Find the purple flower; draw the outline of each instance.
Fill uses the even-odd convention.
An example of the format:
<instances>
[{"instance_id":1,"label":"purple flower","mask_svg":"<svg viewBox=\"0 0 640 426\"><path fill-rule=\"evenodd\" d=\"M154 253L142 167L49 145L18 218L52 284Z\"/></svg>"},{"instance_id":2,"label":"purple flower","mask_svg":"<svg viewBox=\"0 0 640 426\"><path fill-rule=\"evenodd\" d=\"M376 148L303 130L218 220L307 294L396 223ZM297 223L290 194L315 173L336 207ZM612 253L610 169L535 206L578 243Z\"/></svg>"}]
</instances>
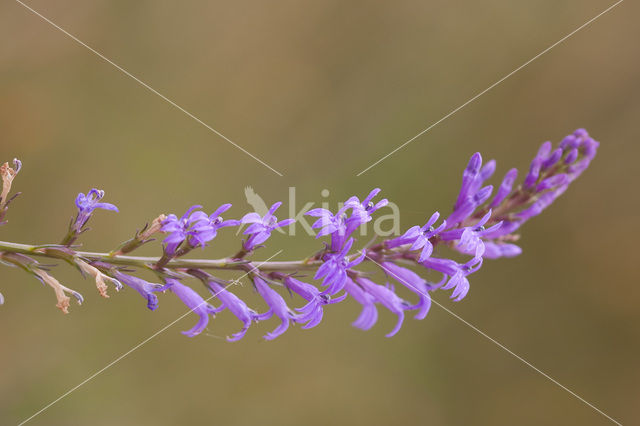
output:
<instances>
[{"instance_id":1,"label":"purple flower","mask_svg":"<svg viewBox=\"0 0 640 426\"><path fill-rule=\"evenodd\" d=\"M344 206L334 215L330 210L322 208L313 209L304 214L306 215L319 218L312 225L313 229L321 229L315 237L318 238L328 235L332 235L332 249L336 250L340 248L342 240L346 234L346 223L347 216L345 212L348 207Z\"/></svg>"},{"instance_id":2,"label":"purple flower","mask_svg":"<svg viewBox=\"0 0 640 426\"><path fill-rule=\"evenodd\" d=\"M430 288L429 284L422 278L414 272L408 269L399 266L391 262L384 262L382 265L383 270L397 281L402 284L410 290L418 295L419 299L419 303L413 306L407 307L406 310L412 310L417 309L418 311L414 318L420 320L425 318L431 306L431 298L428 292L436 286Z\"/></svg>"},{"instance_id":3,"label":"purple flower","mask_svg":"<svg viewBox=\"0 0 640 426\"><path fill-rule=\"evenodd\" d=\"M209 216L205 213L201 211L193 211L202 207L198 205L191 206L181 218L177 218L175 214L170 214L162 223L161 230L170 234L163 240L167 244L166 251L169 254L174 254L176 249L185 241L192 247L200 246L203 247L217 236L218 229L224 227L240 225L237 220L224 220L220 215L230 208L232 204L223 204L213 213Z\"/></svg>"},{"instance_id":4,"label":"purple flower","mask_svg":"<svg viewBox=\"0 0 640 426\"><path fill-rule=\"evenodd\" d=\"M375 283L367 278L359 276L356 281L362 288L366 292L373 296L374 299L399 317L394 329L385 336L387 337L393 337L400 329L404 320L404 310L408 309L409 304L394 293L392 289Z\"/></svg>"},{"instance_id":5,"label":"purple flower","mask_svg":"<svg viewBox=\"0 0 640 426\"><path fill-rule=\"evenodd\" d=\"M327 294L323 294L314 286L296 279L290 276L285 276L283 281L285 285L289 290L294 292L299 295L309 303L301 308L296 308L296 311L301 313L300 317L296 321L300 323L306 323L300 328L307 329L312 328L319 324L323 317L323 306L329 304L334 304L343 300L347 297L346 293L338 297L333 299Z\"/></svg>"},{"instance_id":6,"label":"purple flower","mask_svg":"<svg viewBox=\"0 0 640 426\"><path fill-rule=\"evenodd\" d=\"M359 198L355 196L350 197L344 204L344 208L351 210L351 214L346 221L346 232L345 239L349 237L353 231L363 224L368 222L372 219L371 214L388 204L388 199L383 199L374 204L372 200L381 190L378 188L374 188L362 202L360 202Z\"/></svg>"},{"instance_id":7,"label":"purple flower","mask_svg":"<svg viewBox=\"0 0 640 426\"><path fill-rule=\"evenodd\" d=\"M101 209L118 212L118 208L113 204L101 202L100 201L104 196L104 191L93 188L86 195L83 193L79 193L75 202L78 209L78 213L75 221L73 225L73 230L77 233L81 232L82 228L86 225L92 214L95 209Z\"/></svg>"},{"instance_id":8,"label":"purple flower","mask_svg":"<svg viewBox=\"0 0 640 426\"><path fill-rule=\"evenodd\" d=\"M489 207L493 208L497 206L502 203L507 196L511 193L513 185L517 177L518 173L517 169L513 168L506 173L504 178L494 198Z\"/></svg>"},{"instance_id":9,"label":"purple flower","mask_svg":"<svg viewBox=\"0 0 640 426\"><path fill-rule=\"evenodd\" d=\"M217 233L220 228L231 226L236 226L240 224L240 222L236 220L224 220L220 215L228 210L233 205L229 204L223 204L210 215L208 217L205 212L199 211L195 212L188 218L192 225L189 234L189 241L192 246L196 246L199 245L203 247L217 236Z\"/></svg>"},{"instance_id":10,"label":"purple flower","mask_svg":"<svg viewBox=\"0 0 640 426\"><path fill-rule=\"evenodd\" d=\"M504 243L484 242L485 250L483 256L484 258L493 259L504 257L513 257L517 256L522 253L522 249L518 246L513 244L508 243Z\"/></svg>"},{"instance_id":11,"label":"purple flower","mask_svg":"<svg viewBox=\"0 0 640 426\"><path fill-rule=\"evenodd\" d=\"M542 166L543 162L548 159L551 152L552 146L551 142L547 141L542 144L538 152L532 161L530 165L529 172L525 178L524 183L524 188L532 188L538 180Z\"/></svg>"},{"instance_id":12,"label":"purple flower","mask_svg":"<svg viewBox=\"0 0 640 426\"><path fill-rule=\"evenodd\" d=\"M126 274L116 270L114 273L115 278L127 286L135 290L147 300L147 308L153 311L158 307L158 299L155 293L163 288L161 284L150 283L137 277Z\"/></svg>"},{"instance_id":13,"label":"purple flower","mask_svg":"<svg viewBox=\"0 0 640 426\"><path fill-rule=\"evenodd\" d=\"M490 197L493 190L493 186L489 185L480 189L472 195L467 196L446 220L447 226L451 228L455 226L457 223L461 222L467 218L481 205Z\"/></svg>"},{"instance_id":14,"label":"purple flower","mask_svg":"<svg viewBox=\"0 0 640 426\"><path fill-rule=\"evenodd\" d=\"M251 251L257 246L263 243L271 236L271 232L275 229L290 225L296 220L292 219L286 219L278 222L276 217L274 216L274 212L281 206L282 202L277 202L271 206L267 214L263 217L255 212L249 213L242 218L241 223L245 224L249 223L251 224L243 233L251 236L243 243L243 248L247 251Z\"/></svg>"},{"instance_id":15,"label":"purple flower","mask_svg":"<svg viewBox=\"0 0 640 426\"><path fill-rule=\"evenodd\" d=\"M459 264L453 260L449 259L435 258L431 257L421 263L424 267L443 273L443 281L448 280L442 288L444 290L455 289L450 297L457 301L462 300L468 292L470 287L467 276L475 272L481 267L484 259L480 256L475 256L465 264Z\"/></svg>"},{"instance_id":16,"label":"purple flower","mask_svg":"<svg viewBox=\"0 0 640 426\"><path fill-rule=\"evenodd\" d=\"M318 279L323 278L323 285L329 287L322 293L333 295L343 289L347 276L347 270L360 263L364 260L365 256L364 249L357 259L350 261L347 256L353 244L353 238L350 238L344 245L339 252L330 253L326 253L323 258L323 263L318 269L313 279Z\"/></svg>"},{"instance_id":17,"label":"purple flower","mask_svg":"<svg viewBox=\"0 0 640 426\"><path fill-rule=\"evenodd\" d=\"M339 251L354 231L363 224L372 220L371 214L388 204L388 200L384 199L374 204L371 200L381 191L378 187L370 192L368 196L361 202L358 197L354 196L348 199L335 215L328 210L321 208L311 209L306 215L319 218L312 226L313 229L322 228L316 238L327 235L331 235L331 251ZM351 211L351 214L347 215L346 211Z\"/></svg>"},{"instance_id":18,"label":"purple flower","mask_svg":"<svg viewBox=\"0 0 640 426\"><path fill-rule=\"evenodd\" d=\"M208 280L207 285L209 286L211 293L221 301L221 305L213 310L214 315L222 311L222 310L227 309L241 321L243 322L243 328L238 332L227 338L228 341L236 341L243 338L253 321L257 321L260 315L248 307L245 302L229 291L219 283L214 280Z\"/></svg>"},{"instance_id":19,"label":"purple flower","mask_svg":"<svg viewBox=\"0 0 640 426\"><path fill-rule=\"evenodd\" d=\"M435 212L423 227L415 226L406 231L403 235L394 239L390 240L385 243L387 247L392 248L407 244L412 244L410 250L417 250L421 249L421 253L418 261L421 262L430 256L433 251L433 246L430 240L433 236L438 235L442 230L446 228L446 220L437 228L433 226L439 217L439 213Z\"/></svg>"},{"instance_id":20,"label":"purple flower","mask_svg":"<svg viewBox=\"0 0 640 426\"><path fill-rule=\"evenodd\" d=\"M191 217L193 210L203 207L199 205L193 205L187 210L183 216L179 218L174 214L170 214L162 223L161 231L169 233L169 235L164 239L164 243L166 243L166 247L165 252L169 254L173 254L177 248L179 246L191 235L192 227L195 222Z\"/></svg>"},{"instance_id":21,"label":"purple flower","mask_svg":"<svg viewBox=\"0 0 640 426\"><path fill-rule=\"evenodd\" d=\"M199 334L207 327L209 320L209 315L214 315L216 311L215 307L207 303L199 294L189 287L184 285L176 279L170 278L165 279L166 285L155 291L162 291L169 290L177 296L188 308L199 316L199 319L195 326L190 330L181 332L182 334L193 337Z\"/></svg>"},{"instance_id":22,"label":"purple flower","mask_svg":"<svg viewBox=\"0 0 640 426\"><path fill-rule=\"evenodd\" d=\"M257 275L253 275L253 281L256 289L270 308L266 313L257 316L257 320L265 320L270 318L274 315L281 319L281 324L273 331L263 336L267 340L272 340L284 333L289 327L290 320L297 321L300 317L290 310L282 296L270 287L264 279Z\"/></svg>"},{"instance_id":23,"label":"purple flower","mask_svg":"<svg viewBox=\"0 0 640 426\"><path fill-rule=\"evenodd\" d=\"M475 256L481 256L484 251L484 243L481 238L486 235L490 235L502 227L502 221L496 224L487 229L484 226L491 217L492 212L490 209L489 212L474 225L472 226L460 228L444 232L440 234L440 238L444 241L459 240L455 247L459 251L466 254L475 254Z\"/></svg>"},{"instance_id":24,"label":"purple flower","mask_svg":"<svg viewBox=\"0 0 640 426\"><path fill-rule=\"evenodd\" d=\"M366 292L357 284L352 281L351 278L347 278L345 284L345 291L359 303L363 306L362 310L359 316L352 324L355 327L366 331L373 327L377 321L378 315L377 309L375 305L375 298L370 294Z\"/></svg>"}]
</instances>

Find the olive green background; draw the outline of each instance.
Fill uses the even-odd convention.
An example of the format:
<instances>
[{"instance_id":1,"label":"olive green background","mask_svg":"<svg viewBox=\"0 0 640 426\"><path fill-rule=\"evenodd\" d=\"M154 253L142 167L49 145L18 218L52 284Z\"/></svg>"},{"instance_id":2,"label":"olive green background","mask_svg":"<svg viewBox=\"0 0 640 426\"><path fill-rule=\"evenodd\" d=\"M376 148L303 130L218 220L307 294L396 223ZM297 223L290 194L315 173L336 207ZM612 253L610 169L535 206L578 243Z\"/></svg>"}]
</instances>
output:
<instances>
[{"instance_id":1,"label":"olive green background","mask_svg":"<svg viewBox=\"0 0 640 426\"><path fill-rule=\"evenodd\" d=\"M558 202L522 229L522 257L489 262L472 278L470 295L458 304L437 293L436 300L623 424L637 423L640 398L640 291L638 285L638 127L639 107L638 5L626 1L365 174L355 174L613 4L605 1L459 2L285 1L208 2L31 0L28 4L284 174L277 176L14 1L0 4L0 159L21 158L25 165L14 186L24 194L12 205L0 239L32 243L56 242L64 235L76 194L99 186L122 212L99 212L82 244L90 250L109 250L158 213L181 212L195 202L210 210L227 201L235 204L229 215L239 217L249 210L242 191L249 184L269 202L287 199L288 187L296 186L297 204L321 200L320 191L329 188L331 204L379 186L401 208L403 229L422 222L435 210L447 212L455 199L462 170L473 151L498 160L498 179L512 166L525 168L543 140L558 140L580 126L603 143L593 165ZM466 425L609 424L607 419L436 305L424 321L408 319L397 337L386 339L395 317L381 310L380 322L368 333L350 327L360 308L352 301L328 308L322 324L309 332L296 327L272 343L259 337L276 325L276 320L253 326L245 339L234 345L219 339L241 325L228 311L215 318L206 335L191 339L179 334L196 320L189 315L29 422L34 425L176 425L180 424L259 425L399 424ZM86 301L65 317L55 308L53 293L19 270L1 267L0 289L7 301L0 309L0 424L17 424L183 314L186 308L169 295L161 296L159 310L148 312L143 299L130 289L102 300L89 282L63 264L54 269L61 282L84 293ZM278 236L256 257L263 260L283 248L278 260L301 258L319 246L310 236ZM228 229L201 256L222 257L237 249L237 240ZM261 309L249 285L237 292ZM141 252L157 254L157 246Z\"/></svg>"}]
</instances>

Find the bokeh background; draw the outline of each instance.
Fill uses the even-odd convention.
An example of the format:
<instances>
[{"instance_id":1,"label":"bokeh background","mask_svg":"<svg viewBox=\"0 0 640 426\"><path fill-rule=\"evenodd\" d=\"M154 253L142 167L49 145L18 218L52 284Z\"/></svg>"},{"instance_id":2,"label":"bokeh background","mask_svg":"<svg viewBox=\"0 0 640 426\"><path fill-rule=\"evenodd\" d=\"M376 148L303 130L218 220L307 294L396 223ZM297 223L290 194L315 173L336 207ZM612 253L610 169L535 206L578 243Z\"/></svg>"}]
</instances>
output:
<instances>
[{"instance_id":1,"label":"bokeh background","mask_svg":"<svg viewBox=\"0 0 640 426\"><path fill-rule=\"evenodd\" d=\"M523 228L523 256L489 263L473 277L470 295L458 304L437 293L437 300L625 425L637 422L640 397L640 291L638 285L638 120L640 116L637 4L623 3L361 177L358 172L612 4L607 1L394 1L274 1L215 2L31 0L28 4L283 173L280 178L15 2L2 2L0 12L0 159L22 158L25 166L14 187L24 193L12 207L0 239L33 243L57 242L64 234L77 192L102 187L122 212L98 214L83 242L88 250L109 250L158 213L181 212L196 201L210 210L223 202L234 202L233 215L240 216L249 210L242 191L249 184L268 201L287 200L288 188L295 185L298 207L330 189L329 203L335 203L378 186L401 207L403 228L423 222L433 210L447 211L456 196L462 168L474 150L498 161L498 176L513 166L525 167L543 140L557 141L577 127L586 127L602 144L596 162L554 206ZM394 319L383 311L378 325L366 334L349 326L360 310L350 301L327 309L323 324L309 332L296 328L272 343L260 338L276 321L254 326L243 341L231 345L220 338L240 325L228 312L218 316L203 336L189 340L178 332L191 327L194 317L185 318L31 421L32 425L144 425L213 424L230 425L431 424L435 425L608 424L608 420L435 305L425 321L408 320L395 339L384 338ZM2 267L0 285L7 302L0 309L0 424L17 424L182 314L185 307L169 296L161 297L159 311L149 312L138 295L129 290L101 300L88 280L61 264L55 276L85 294L85 304L62 316L51 293L21 271ZM276 236L261 259L284 247L281 259L304 257L317 246L313 238ZM223 256L236 249L236 239L228 232L201 256ZM259 303L248 285L238 291L252 303Z\"/></svg>"}]
</instances>

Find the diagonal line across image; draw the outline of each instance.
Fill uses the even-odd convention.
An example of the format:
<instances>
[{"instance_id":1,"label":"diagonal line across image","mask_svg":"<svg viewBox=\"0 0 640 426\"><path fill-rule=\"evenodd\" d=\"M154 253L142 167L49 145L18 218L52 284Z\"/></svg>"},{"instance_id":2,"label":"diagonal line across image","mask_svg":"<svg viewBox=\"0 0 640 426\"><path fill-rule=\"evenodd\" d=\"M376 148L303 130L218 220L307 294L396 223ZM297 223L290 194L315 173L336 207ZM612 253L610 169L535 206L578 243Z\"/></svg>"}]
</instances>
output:
<instances>
[{"instance_id":1,"label":"diagonal line across image","mask_svg":"<svg viewBox=\"0 0 640 426\"><path fill-rule=\"evenodd\" d=\"M29 6L19 0L16 0L16 2L61 32L105 61L126 75L134 80L139 84L191 118L253 159L276 174L282 177L283 174L241 146L236 143L220 132L184 108L129 72L125 69L82 41Z\"/></svg>"},{"instance_id":2,"label":"diagonal line across image","mask_svg":"<svg viewBox=\"0 0 640 426\"><path fill-rule=\"evenodd\" d=\"M586 27L624 1L625 0L619 0L583 24L527 61L494 83L471 98L461 105L451 111L435 122L379 159L357 174L356 176L360 176L383 161L426 133L439 124L444 121L494 88L522 69L560 44L578 32Z\"/></svg>"},{"instance_id":3,"label":"diagonal line across image","mask_svg":"<svg viewBox=\"0 0 640 426\"><path fill-rule=\"evenodd\" d=\"M250 274L250 271L232 281L221 290L211 295L198 305L194 307L177 318L118 357L91 375L33 414L19 423L18 426L22 426L54 405L84 385L89 382L120 361L153 339L168 329L191 313L201 305L208 302L233 285L239 284L239 280ZM284 251L281 249L266 260L261 262L256 262L256 268L262 265L262 263L267 262Z\"/></svg>"}]
</instances>

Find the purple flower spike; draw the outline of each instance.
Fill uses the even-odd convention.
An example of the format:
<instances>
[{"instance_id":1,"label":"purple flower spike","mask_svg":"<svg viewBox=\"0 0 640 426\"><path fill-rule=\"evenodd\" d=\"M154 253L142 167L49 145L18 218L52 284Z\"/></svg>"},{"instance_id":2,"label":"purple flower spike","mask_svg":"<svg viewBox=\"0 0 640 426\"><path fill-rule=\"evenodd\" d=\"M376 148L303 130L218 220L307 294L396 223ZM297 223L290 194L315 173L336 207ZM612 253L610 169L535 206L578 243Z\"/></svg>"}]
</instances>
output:
<instances>
[{"instance_id":1,"label":"purple flower spike","mask_svg":"<svg viewBox=\"0 0 640 426\"><path fill-rule=\"evenodd\" d=\"M291 320L295 321L299 320L299 316L290 310L282 296L269 286L264 279L257 275L253 275L253 281L256 289L265 301L269 307L269 311L256 317L260 320L270 319L274 315L281 319L281 324L273 331L263 336L267 340L273 340L285 332L288 328Z\"/></svg>"},{"instance_id":2,"label":"purple flower spike","mask_svg":"<svg viewBox=\"0 0 640 426\"><path fill-rule=\"evenodd\" d=\"M339 252L335 253L329 253L325 254L323 259L324 263L319 267L313 279L319 279L324 277L323 281L323 285L329 287L322 293L333 295L343 289L347 278L347 270L360 263L364 260L366 253L362 251L361 256L350 262L347 256L353 244L353 238L350 238Z\"/></svg>"},{"instance_id":3,"label":"purple flower spike","mask_svg":"<svg viewBox=\"0 0 640 426\"><path fill-rule=\"evenodd\" d=\"M193 337L201 333L207 326L209 322L209 315L215 315L216 310L215 307L207 303L199 294L189 287L172 278L165 278L166 285L155 291L162 291L169 290L173 293L192 311L200 317L196 325L190 330L181 333L189 337Z\"/></svg>"},{"instance_id":4,"label":"purple flower spike","mask_svg":"<svg viewBox=\"0 0 640 426\"><path fill-rule=\"evenodd\" d=\"M391 262L384 262L382 266L385 272L397 281L419 296L419 303L405 309L410 310L417 309L418 311L414 318L420 320L425 318L431 306L431 298L428 292L429 288L428 283L422 278L411 270L401 267Z\"/></svg>"},{"instance_id":5,"label":"purple flower spike","mask_svg":"<svg viewBox=\"0 0 640 426\"><path fill-rule=\"evenodd\" d=\"M347 297L346 293L338 297L333 299L327 294L323 294L314 286L296 279L288 275L284 279L284 283L287 288L299 295L308 302L304 307L295 309L302 314L296 322L305 323L301 328L306 329L312 328L319 324L323 317L323 306L325 305L338 303Z\"/></svg>"},{"instance_id":6,"label":"purple flower spike","mask_svg":"<svg viewBox=\"0 0 640 426\"><path fill-rule=\"evenodd\" d=\"M209 280L207 283L211 293L222 302L220 307L214 308L214 313L218 313L225 309L227 309L241 321L243 322L243 328L238 332L227 338L228 341L236 341L242 339L253 322L258 320L259 316L256 312L248 307L246 303L217 282L213 280Z\"/></svg>"},{"instance_id":7,"label":"purple flower spike","mask_svg":"<svg viewBox=\"0 0 640 426\"><path fill-rule=\"evenodd\" d=\"M271 232L275 229L290 225L295 222L295 219L288 219L278 222L276 217L274 216L274 212L281 206L281 201L273 204L266 215L262 217L256 212L249 213L242 218L241 223L245 224L249 223L251 224L243 233L251 236L243 244L244 250L251 251L259 245L263 243L271 236Z\"/></svg>"},{"instance_id":8,"label":"purple flower spike","mask_svg":"<svg viewBox=\"0 0 640 426\"><path fill-rule=\"evenodd\" d=\"M113 273L116 279L127 286L135 290L147 300L147 308L153 311L158 308L158 299L155 293L164 287L160 284L150 283L137 277L126 274L117 270Z\"/></svg>"},{"instance_id":9,"label":"purple flower spike","mask_svg":"<svg viewBox=\"0 0 640 426\"><path fill-rule=\"evenodd\" d=\"M79 193L76 199L75 203L78 209L78 214L72 229L77 233L79 233L89 220L92 214L95 209L101 209L118 212L118 208L113 204L101 202L100 201L104 196L104 191L93 188L86 195L83 193Z\"/></svg>"},{"instance_id":10,"label":"purple flower spike","mask_svg":"<svg viewBox=\"0 0 640 426\"><path fill-rule=\"evenodd\" d=\"M429 239L438 234L447 227L447 223L445 220L437 229L433 226L439 217L439 213L435 212L423 227L415 226L408 230L401 236L386 242L387 247L391 248L407 244L412 244L410 250L417 250L421 249L421 253L418 261L421 262L430 256L433 251L433 246Z\"/></svg>"},{"instance_id":11,"label":"purple flower spike","mask_svg":"<svg viewBox=\"0 0 640 426\"><path fill-rule=\"evenodd\" d=\"M371 329L377 321L378 317L378 312L375 303L375 298L370 294L366 292L357 284L352 281L351 278L347 278L345 285L345 291L359 303L363 306L362 310L359 316L351 325L364 331Z\"/></svg>"},{"instance_id":12,"label":"purple flower spike","mask_svg":"<svg viewBox=\"0 0 640 426\"><path fill-rule=\"evenodd\" d=\"M358 284L362 287L364 291L372 295L376 301L398 316L398 320L393 330L386 335L386 337L393 337L400 329L404 320L404 310L408 308L409 305L395 294L390 288L377 284L365 277L358 277L356 280Z\"/></svg>"}]
</instances>

